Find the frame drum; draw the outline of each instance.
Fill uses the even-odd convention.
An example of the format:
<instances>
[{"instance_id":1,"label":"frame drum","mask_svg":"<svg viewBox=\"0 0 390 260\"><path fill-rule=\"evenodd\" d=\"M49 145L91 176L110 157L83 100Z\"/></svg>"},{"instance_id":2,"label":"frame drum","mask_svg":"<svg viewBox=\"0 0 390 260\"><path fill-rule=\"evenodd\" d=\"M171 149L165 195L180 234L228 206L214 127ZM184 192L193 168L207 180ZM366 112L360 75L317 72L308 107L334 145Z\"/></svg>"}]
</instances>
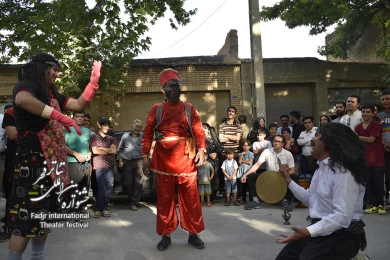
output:
<instances>
[{"instance_id":1,"label":"frame drum","mask_svg":"<svg viewBox=\"0 0 390 260\"><path fill-rule=\"evenodd\" d=\"M258 195L264 202L269 203L277 203L283 199L285 195L287 190L287 186L285 182L280 173L273 171L265 171L259 175L256 181L256 191Z\"/></svg>"}]
</instances>

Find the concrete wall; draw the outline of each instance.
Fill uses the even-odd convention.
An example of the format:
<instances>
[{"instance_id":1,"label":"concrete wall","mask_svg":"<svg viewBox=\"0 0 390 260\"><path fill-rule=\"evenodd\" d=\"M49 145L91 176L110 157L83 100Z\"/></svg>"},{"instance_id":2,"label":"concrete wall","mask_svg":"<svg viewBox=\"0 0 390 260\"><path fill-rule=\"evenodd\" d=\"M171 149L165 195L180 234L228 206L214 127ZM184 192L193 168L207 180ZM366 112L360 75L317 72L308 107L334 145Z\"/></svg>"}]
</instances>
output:
<instances>
[{"instance_id":1,"label":"concrete wall","mask_svg":"<svg viewBox=\"0 0 390 260\"><path fill-rule=\"evenodd\" d=\"M365 88L382 89L386 87L379 81L383 72L382 64L366 63L345 63L324 61L316 58L276 58L274 59L264 59L264 76L266 89L272 87L272 84L282 84L301 83L312 83L313 105L314 116L316 120L324 113L328 113L331 109L329 104L328 89L337 88L343 89L347 88L351 90L352 95L356 88ZM250 74L250 60L242 60L242 67L241 75L245 75L245 79ZM242 104L251 103L251 100L257 97L245 97ZM249 118L254 117L249 112ZM295 107L291 104L291 111Z\"/></svg>"}]
</instances>

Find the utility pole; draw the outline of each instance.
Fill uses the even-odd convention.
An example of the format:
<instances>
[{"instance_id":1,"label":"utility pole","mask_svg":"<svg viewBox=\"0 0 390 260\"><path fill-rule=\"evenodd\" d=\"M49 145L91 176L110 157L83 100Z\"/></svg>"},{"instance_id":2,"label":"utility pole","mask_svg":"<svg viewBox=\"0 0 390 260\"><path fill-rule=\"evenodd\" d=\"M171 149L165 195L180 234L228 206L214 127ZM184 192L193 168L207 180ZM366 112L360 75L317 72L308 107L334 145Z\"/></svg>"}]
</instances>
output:
<instances>
[{"instance_id":1,"label":"utility pole","mask_svg":"<svg viewBox=\"0 0 390 260\"><path fill-rule=\"evenodd\" d=\"M251 53L252 77L252 98L253 114L255 118L262 117L266 118L265 90L264 81L263 62L262 51L261 34L260 25L259 2L258 0L249 0L249 8L250 30Z\"/></svg>"}]
</instances>

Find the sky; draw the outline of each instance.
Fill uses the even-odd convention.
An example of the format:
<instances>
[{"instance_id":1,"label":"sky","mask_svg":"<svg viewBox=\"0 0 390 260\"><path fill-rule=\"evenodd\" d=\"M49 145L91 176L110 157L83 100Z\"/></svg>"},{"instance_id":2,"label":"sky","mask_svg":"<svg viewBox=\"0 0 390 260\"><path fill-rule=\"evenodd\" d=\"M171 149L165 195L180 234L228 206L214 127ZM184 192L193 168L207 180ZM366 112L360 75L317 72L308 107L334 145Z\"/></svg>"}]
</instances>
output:
<instances>
[{"instance_id":1,"label":"sky","mask_svg":"<svg viewBox=\"0 0 390 260\"><path fill-rule=\"evenodd\" d=\"M237 29L239 45L239 58L250 58L250 43L248 5L248 0L187 0L185 6L186 10L190 9L197 8L198 12L187 26L181 27L177 30L172 29L169 24L168 18L173 17L172 13L167 12L165 17L157 21L156 25L150 25L150 29L146 36L152 37L152 44L149 51L143 53L136 58L144 59L155 58L213 55L216 55L223 45L228 32L232 29ZM261 30L263 57L268 58L301 57L316 57L325 61L326 57L318 55L317 48L325 44L325 35L333 31L314 36L309 36L309 27L301 27L292 29L288 29L282 20L278 19L270 22L261 22ZM260 0L260 9L262 5L271 6L279 1L275 0Z\"/></svg>"}]
</instances>

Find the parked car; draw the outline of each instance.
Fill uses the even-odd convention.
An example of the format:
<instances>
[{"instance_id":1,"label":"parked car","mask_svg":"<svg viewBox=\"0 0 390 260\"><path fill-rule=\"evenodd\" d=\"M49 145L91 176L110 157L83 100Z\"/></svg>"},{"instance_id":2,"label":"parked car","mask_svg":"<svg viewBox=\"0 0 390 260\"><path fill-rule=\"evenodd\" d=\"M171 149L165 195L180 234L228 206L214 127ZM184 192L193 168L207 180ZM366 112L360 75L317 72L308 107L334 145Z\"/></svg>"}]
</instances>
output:
<instances>
[{"instance_id":1,"label":"parked car","mask_svg":"<svg viewBox=\"0 0 390 260\"><path fill-rule=\"evenodd\" d=\"M117 152L116 157L115 174L114 185L112 194L115 195L127 195L122 178L122 169L119 168L119 161L118 154ZM155 173L150 172L149 178L143 175L143 187L142 196L156 196L156 189L155 182L156 178ZM119 146L119 144L121 140L122 135L129 131L115 131L112 136L115 137L117 149Z\"/></svg>"}]
</instances>

